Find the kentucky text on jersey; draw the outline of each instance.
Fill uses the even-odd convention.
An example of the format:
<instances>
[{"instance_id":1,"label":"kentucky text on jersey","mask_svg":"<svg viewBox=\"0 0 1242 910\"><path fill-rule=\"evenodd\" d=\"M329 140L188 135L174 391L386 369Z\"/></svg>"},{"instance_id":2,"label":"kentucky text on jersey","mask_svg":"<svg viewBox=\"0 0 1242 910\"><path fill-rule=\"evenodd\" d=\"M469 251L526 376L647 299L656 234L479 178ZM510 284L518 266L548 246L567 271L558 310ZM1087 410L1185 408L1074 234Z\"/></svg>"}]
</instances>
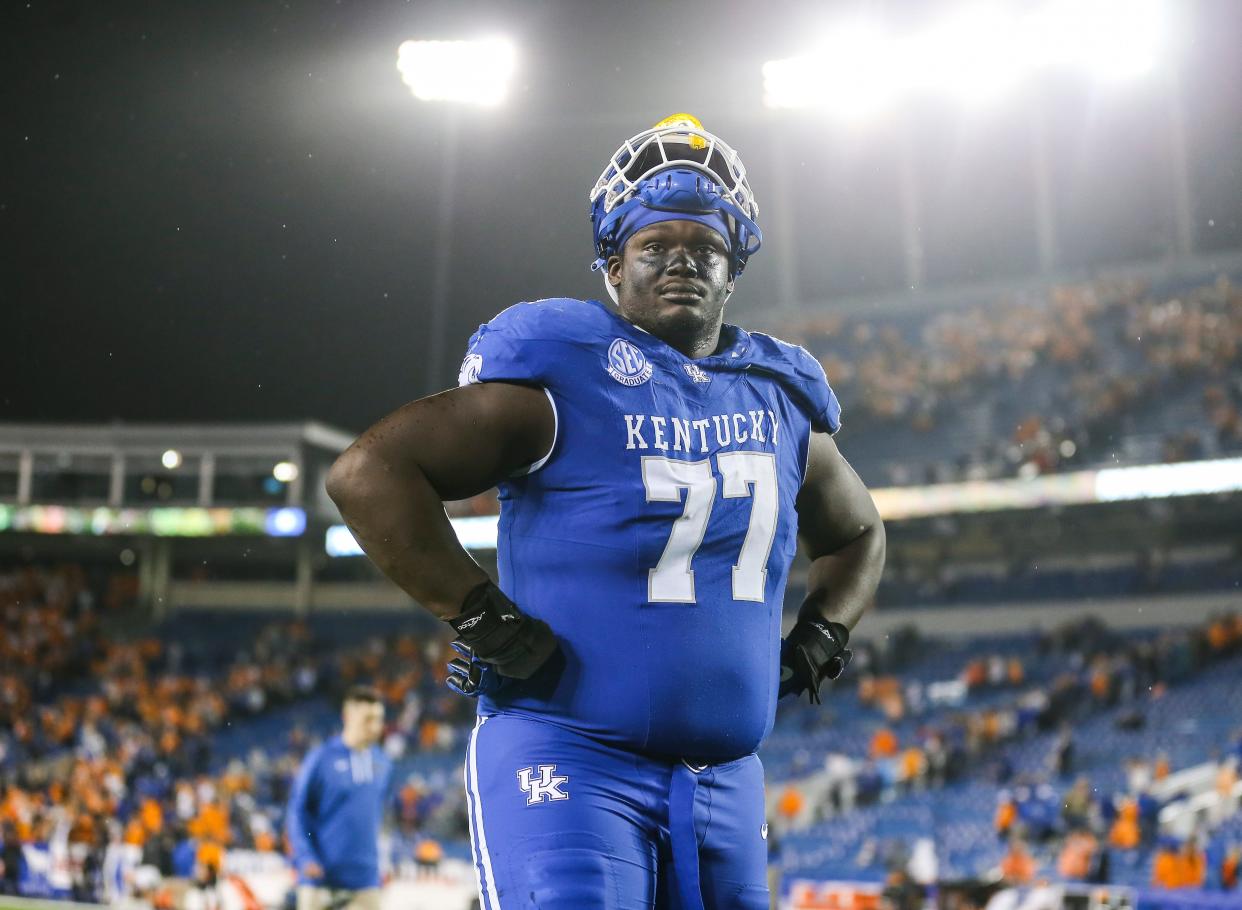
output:
<instances>
[{"instance_id":1,"label":"kentucky text on jersey","mask_svg":"<svg viewBox=\"0 0 1242 910\"><path fill-rule=\"evenodd\" d=\"M461 375L462 382L510 382L543 389L556 413L553 448L528 470L501 483L497 559L500 587L527 613L546 621L560 643L560 652L529 680L515 681L478 704L481 716L514 715L554 725L633 752L705 762L729 761L754 752L773 722L778 688L780 627L786 579L797 544L796 498L803 482L811 432L836 432L840 408L818 362L799 347L725 325L718 353L693 360L594 301L556 299L512 306L485 325L472 337Z\"/></svg>"},{"instance_id":2,"label":"kentucky text on jersey","mask_svg":"<svg viewBox=\"0 0 1242 910\"><path fill-rule=\"evenodd\" d=\"M717 448L751 441L776 446L779 439L779 421L771 410L751 410L744 413L721 414L699 419L657 415L625 414L626 449L646 450L650 448L662 451L707 453L713 450L709 445L709 435Z\"/></svg>"}]
</instances>

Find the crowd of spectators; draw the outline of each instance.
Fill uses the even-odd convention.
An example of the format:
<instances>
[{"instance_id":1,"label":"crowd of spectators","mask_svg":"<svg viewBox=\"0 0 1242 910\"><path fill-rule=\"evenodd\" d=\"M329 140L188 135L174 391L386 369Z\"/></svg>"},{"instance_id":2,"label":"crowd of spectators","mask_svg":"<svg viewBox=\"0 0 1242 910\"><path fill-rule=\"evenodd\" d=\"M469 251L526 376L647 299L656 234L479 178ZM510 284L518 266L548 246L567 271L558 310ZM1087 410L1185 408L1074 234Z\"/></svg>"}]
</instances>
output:
<instances>
[{"instance_id":1,"label":"crowd of spectators","mask_svg":"<svg viewBox=\"0 0 1242 910\"><path fill-rule=\"evenodd\" d=\"M105 897L120 856L163 875L209 883L220 874L226 850L283 851L283 809L293 775L313 736L299 726L226 759L218 740L281 707L317 698L325 702L356 682L376 686L387 703L387 727L382 745L392 758L453 752L471 723L474 705L443 687L447 638L409 634L374 637L350 647L319 641L305 621L281 621L265 626L220 664L157 635L123 638L108 632L99 615L108 595L76 566L26 567L0 574L6 620L1 648L18 658L5 663L0 744L8 758L0 768L0 889L16 890L29 845L50 858L59 895L89 900ZM1108 875L1098 867L1106 849L1152 848L1160 842L1146 785L1169 774L1168 758L1157 755L1131 760L1128 793L1102 799L1082 777L1062 793L1053 784L1076 776L1074 725L1101 709L1121 706L1118 724L1142 724L1143 703L1242 645L1242 618L1222 615L1200 629L1167 631L1150 637L1122 637L1093 622L1080 623L1044 635L1032 653L973 653L948 680L920 681L900 669L927 646L913 630L893 634L882 653L862 641L856 663L859 700L880 717L864 756L830 752L824 760L822 799L788 783L777 797L774 833L884 799L968 778L986 778L1005 790L994 821L997 834L1013 841L1002 867L1013 880L1052 873L1084 880ZM399 852L428 870L439 860L439 841L464 839L467 825L459 792L447 771L439 778L408 774L396 782L389 825ZM1040 732L1056 736L1046 768L1037 776L1015 771L1001 746ZM1163 859L1153 867L1157 883L1195 882L1194 849L1179 845L1181 860ZM1222 858L1221 876L1236 875L1237 853ZM1034 665L1058 670L1032 675Z\"/></svg>"},{"instance_id":2,"label":"crowd of spectators","mask_svg":"<svg viewBox=\"0 0 1242 910\"><path fill-rule=\"evenodd\" d=\"M1163 804L1153 787L1168 779L1172 769L1167 754L1157 754L1154 758L1134 757L1127 760L1127 785L1124 792L1101 794L1084 775L1061 795L1051 788L1000 792L993 826L1008 846L997 870L1005 883L1021 887L1046 878L1093 884L1109 884L1115 858L1147 848L1151 852L1150 885L1160 889L1206 888L1210 883L1227 892L1237 889L1240 845L1214 840L1206 850L1199 835L1181 837L1160 834L1159 814ZM1238 768L1242 750L1242 736L1238 737L1233 754L1223 757L1216 766L1217 823L1230 817L1237 809Z\"/></svg>"},{"instance_id":3,"label":"crowd of spectators","mask_svg":"<svg viewBox=\"0 0 1242 910\"><path fill-rule=\"evenodd\" d=\"M0 768L13 758L14 740L35 740L41 725L50 728L53 733L63 733L69 725L63 717L36 718L36 705L41 709L60 689L88 676L95 661L103 655L106 647L100 632L100 610L120 607L126 600L126 578L112 575L94 586L82 565L70 564L53 567L26 566L0 572L0 759Z\"/></svg>"},{"instance_id":4,"label":"crowd of spectators","mask_svg":"<svg viewBox=\"0 0 1242 910\"><path fill-rule=\"evenodd\" d=\"M1150 884L1158 888L1203 888L1210 880L1227 891L1237 887L1238 845L1217 844L1212 860L1217 867L1215 878L1209 876L1209 858L1198 837L1161 836L1160 811L1165 804L1156 790L1175 770L1165 752L1125 759L1126 783L1123 792L1101 792L1085 774L1062 792L1048 785L1000 790L993 828L1008 845L998 871L1008 884L1027 885L1040 878L1103 884L1112 880L1111 866L1119 853L1132 853L1147 848L1153 850ZM1166 687L1183 679L1202 666L1237 653L1242 647L1242 617L1219 616L1190 636L1163 636L1148 647L1143 643L1123 654L1099 653L1082 661L1086 674L1077 697L1097 706L1134 705L1134 710L1122 712L1116 722L1127 727L1142 725L1142 701L1163 697ZM1234 813L1242 739L1239 735L1233 753L1219 759L1215 785L1220 800L1215 822ZM1056 770L1061 778L1074 770L1072 760ZM1034 854L1029 846L1032 841L1040 847Z\"/></svg>"},{"instance_id":5,"label":"crowd of spectators","mask_svg":"<svg viewBox=\"0 0 1242 910\"><path fill-rule=\"evenodd\" d=\"M951 457L930 463L886 458L887 483L902 484L1042 474L1114 458L1134 417L1164 406L1170 389L1197 388L1199 399L1193 419L1163 437L1163 457L1171 462L1242 449L1242 291L1224 275L1216 281L1174 293L1154 293L1147 283L1138 279L1108 278L996 301L995 305L951 309L916 318L821 313L777 326L777 334L805 346L818 357L843 404L852 446L865 452L869 438L900 426L944 441L946 428L961 443ZM984 432L963 432L954 419L997 392L1010 392Z\"/></svg>"},{"instance_id":6,"label":"crowd of spectators","mask_svg":"<svg viewBox=\"0 0 1242 910\"><path fill-rule=\"evenodd\" d=\"M448 638L399 634L343 649L316 641L305 622L291 621L268 624L219 669L197 668L182 646L153 635L122 641L101 631L95 607L98 598L76 566L52 568L26 567L2 574L6 622L0 648L20 659L5 663L0 709L0 830L0 889L17 890L23 865L36 856L50 856L59 896L99 900L110 885L108 870L124 856L163 875L211 881L219 874L226 849L283 850L283 810L288 788L312 737L298 726L282 741L262 743L227 762L217 753L216 738L227 727L237 729L279 707L315 697L328 701L358 681L376 686L385 698L388 719L383 746L393 759L455 747L472 719L474 704L451 693L443 684ZM424 861L436 849L423 843L430 832L460 839L466 827L460 800L446 799L447 783L413 775L397 783L391 813L393 836Z\"/></svg>"},{"instance_id":7,"label":"crowd of spectators","mask_svg":"<svg viewBox=\"0 0 1242 910\"><path fill-rule=\"evenodd\" d=\"M1080 770L1074 728L1093 714L1115 707L1117 726L1127 728L1144 723L1144 708L1206 666L1242 652L1242 615L1220 615L1201 627L1138 638L1124 638L1093 621L1075 623L1042 636L1032 659L1047 658L1061 669L1039 682L1028 681L1025 662L1017 655L985 654L969 658L956 678L928 685L903 678L903 674L864 675L858 684L860 700L884 718L874 729L865 758L831 752L811 778L786 782L775 799L773 826L778 836L843 812L956 781L986 779L996 784L998 796L992 827L1007 846L998 874L1011 884L1028 884L1039 879L1107 883L1111 851L1157 850L1151 878L1156 887L1202 887L1208 862L1194 838L1177 841L1161 838L1158 817L1163 804L1151 788L1174 771L1165 753L1128 758L1125 792L1102 794ZM1053 733L1053 744L1040 771L1017 772L1001 746L1041 733ZM1242 745L1241 733L1232 754L1222 758L1216 787L1228 812L1233 810ZM1238 858L1237 845L1217 845L1215 881L1236 887ZM971 693L989 696L981 708L954 710ZM896 730L900 720L920 720L904 739Z\"/></svg>"}]
</instances>

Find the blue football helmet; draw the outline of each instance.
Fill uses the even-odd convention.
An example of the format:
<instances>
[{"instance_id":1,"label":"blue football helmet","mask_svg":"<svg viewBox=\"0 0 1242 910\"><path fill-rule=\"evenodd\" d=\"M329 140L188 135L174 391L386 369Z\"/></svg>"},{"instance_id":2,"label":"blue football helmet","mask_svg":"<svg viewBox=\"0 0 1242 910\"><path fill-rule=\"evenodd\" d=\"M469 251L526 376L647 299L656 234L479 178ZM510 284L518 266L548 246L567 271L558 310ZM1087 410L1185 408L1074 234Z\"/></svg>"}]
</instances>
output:
<instances>
[{"instance_id":1,"label":"blue football helmet","mask_svg":"<svg viewBox=\"0 0 1242 910\"><path fill-rule=\"evenodd\" d=\"M637 206L656 211L684 213L698 220L713 216L721 217L727 226L731 260L730 276L735 279L743 270L748 258L759 249L763 237L757 223L758 207L738 153L717 137L703 129L698 120L687 114L677 114L627 140L613 155L589 194L596 258L591 268L604 269L608 257L618 253L625 238L619 236L622 225ZM615 289L605 282L610 294L616 299Z\"/></svg>"}]
</instances>

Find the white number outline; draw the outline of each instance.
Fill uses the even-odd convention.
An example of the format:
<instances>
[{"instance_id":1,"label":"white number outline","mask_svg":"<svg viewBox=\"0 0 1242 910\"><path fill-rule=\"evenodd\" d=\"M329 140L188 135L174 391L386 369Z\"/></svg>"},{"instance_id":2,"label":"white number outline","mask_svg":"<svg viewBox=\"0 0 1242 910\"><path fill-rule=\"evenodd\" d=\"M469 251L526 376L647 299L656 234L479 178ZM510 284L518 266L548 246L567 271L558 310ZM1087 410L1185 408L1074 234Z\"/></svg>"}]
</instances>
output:
<instances>
[{"instance_id":1,"label":"white number outline","mask_svg":"<svg viewBox=\"0 0 1242 910\"><path fill-rule=\"evenodd\" d=\"M673 523L668 539L657 565L648 571L648 601L654 602L694 603L695 599L693 557L702 543L715 499L717 481L709 460L686 461L658 456L643 456L640 461L647 502L682 502L681 490L686 489L684 512Z\"/></svg>"},{"instance_id":2,"label":"white number outline","mask_svg":"<svg viewBox=\"0 0 1242 910\"><path fill-rule=\"evenodd\" d=\"M693 558L702 544L715 500L718 482L710 460L688 461L660 456L644 456L640 458L646 502L682 502L681 490L686 490L683 512L673 523L668 540L655 567L648 571L648 601L656 603L696 603ZM731 586L734 600L763 602L767 580L767 566L776 533L779 510L779 482L775 454L743 450L716 455L717 466L725 485L723 498L752 498L752 507L746 534L737 560L732 569ZM759 534L766 538L761 547Z\"/></svg>"},{"instance_id":3,"label":"white number outline","mask_svg":"<svg viewBox=\"0 0 1242 910\"><path fill-rule=\"evenodd\" d=\"M717 454L717 466L724 481L722 493L724 498L751 497L752 505L747 531L737 561L732 570L732 591L734 600L763 602L768 575L767 566L776 533L779 510L779 483L775 456L771 453L742 450ZM763 529L765 522L767 526L766 534Z\"/></svg>"}]
</instances>

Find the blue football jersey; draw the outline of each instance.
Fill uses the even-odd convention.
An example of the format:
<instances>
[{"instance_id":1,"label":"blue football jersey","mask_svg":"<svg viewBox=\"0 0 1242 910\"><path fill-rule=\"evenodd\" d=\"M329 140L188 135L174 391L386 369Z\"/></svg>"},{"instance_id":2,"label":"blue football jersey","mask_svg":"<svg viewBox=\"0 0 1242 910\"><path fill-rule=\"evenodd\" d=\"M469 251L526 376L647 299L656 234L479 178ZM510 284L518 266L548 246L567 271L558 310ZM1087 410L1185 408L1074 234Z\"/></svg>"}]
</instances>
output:
<instances>
[{"instance_id":1,"label":"blue football jersey","mask_svg":"<svg viewBox=\"0 0 1242 910\"><path fill-rule=\"evenodd\" d=\"M480 714L513 713L562 725L617 746L651 754L721 762L754 752L773 723L778 688L780 624L787 573L796 549L796 498L804 478L811 431L836 432L841 410L818 362L801 348L725 325L720 354L693 360L594 301L555 299L515 305L481 327L471 340L460 378L463 383L501 381L543 388L556 412L556 441L546 457L500 486L499 585L524 611L549 623L563 652L530 680L511 683L496 696L480 700Z\"/></svg>"}]
</instances>

